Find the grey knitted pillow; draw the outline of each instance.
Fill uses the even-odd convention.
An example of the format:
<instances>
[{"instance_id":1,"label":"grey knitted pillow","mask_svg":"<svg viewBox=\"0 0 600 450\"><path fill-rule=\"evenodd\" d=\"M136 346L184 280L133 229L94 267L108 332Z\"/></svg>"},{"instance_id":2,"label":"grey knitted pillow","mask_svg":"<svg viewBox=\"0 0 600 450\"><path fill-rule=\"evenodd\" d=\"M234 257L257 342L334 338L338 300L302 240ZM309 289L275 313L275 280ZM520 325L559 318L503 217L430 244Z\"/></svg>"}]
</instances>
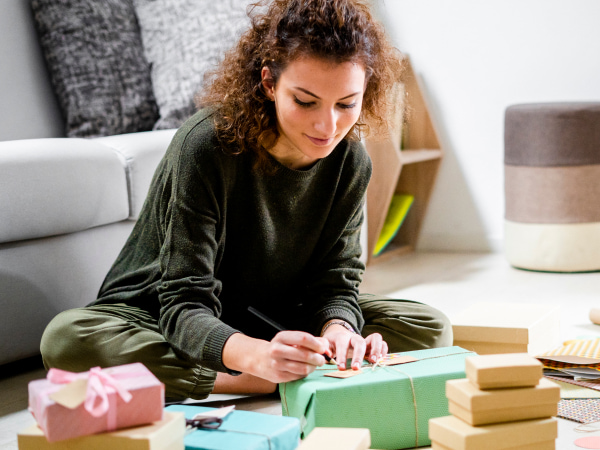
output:
<instances>
[{"instance_id":1,"label":"grey knitted pillow","mask_svg":"<svg viewBox=\"0 0 600 450\"><path fill-rule=\"evenodd\" d=\"M246 8L253 0L133 0L139 22L145 54L152 67L152 81L155 95L159 108L160 117L154 129L177 128L195 112L193 97L201 88L204 74L215 67L222 59L225 51L234 46L238 38L249 27L249 20L246 14Z\"/></svg>"},{"instance_id":2,"label":"grey knitted pillow","mask_svg":"<svg viewBox=\"0 0 600 450\"><path fill-rule=\"evenodd\" d=\"M151 129L158 118L158 112L152 89L149 66L144 56L137 21L131 0L32 0L31 4L42 48L50 72L52 83L65 119L66 135L70 137L95 137L147 130Z\"/></svg>"}]
</instances>

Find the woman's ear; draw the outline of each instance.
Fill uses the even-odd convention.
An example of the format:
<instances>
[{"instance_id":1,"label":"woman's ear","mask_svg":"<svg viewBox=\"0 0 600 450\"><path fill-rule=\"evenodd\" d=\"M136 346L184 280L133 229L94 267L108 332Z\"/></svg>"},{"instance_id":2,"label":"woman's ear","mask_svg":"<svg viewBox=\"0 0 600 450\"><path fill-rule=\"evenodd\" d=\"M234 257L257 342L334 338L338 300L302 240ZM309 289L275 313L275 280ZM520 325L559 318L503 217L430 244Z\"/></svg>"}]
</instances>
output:
<instances>
[{"instance_id":1,"label":"woman's ear","mask_svg":"<svg viewBox=\"0 0 600 450\"><path fill-rule=\"evenodd\" d=\"M275 99L274 92L274 83L271 72L269 68L265 66L261 71L261 76L263 91L267 97L272 101L276 100Z\"/></svg>"}]
</instances>

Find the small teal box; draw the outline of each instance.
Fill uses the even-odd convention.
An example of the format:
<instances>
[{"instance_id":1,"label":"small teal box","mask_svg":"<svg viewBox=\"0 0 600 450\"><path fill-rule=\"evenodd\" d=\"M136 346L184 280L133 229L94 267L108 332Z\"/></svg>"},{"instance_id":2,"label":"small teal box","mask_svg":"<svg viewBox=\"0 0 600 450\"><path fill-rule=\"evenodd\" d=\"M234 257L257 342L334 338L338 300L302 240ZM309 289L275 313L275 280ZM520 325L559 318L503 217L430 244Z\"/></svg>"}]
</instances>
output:
<instances>
[{"instance_id":1,"label":"small teal box","mask_svg":"<svg viewBox=\"0 0 600 450\"><path fill-rule=\"evenodd\" d=\"M198 429L185 436L184 442L186 450L295 450L300 444L300 421L296 418L279 416L247 411L238 411L234 411L227 415L218 429ZM184 412L186 419L192 419L196 414L216 410L215 408L187 405L170 405L165 410Z\"/></svg>"}]
</instances>

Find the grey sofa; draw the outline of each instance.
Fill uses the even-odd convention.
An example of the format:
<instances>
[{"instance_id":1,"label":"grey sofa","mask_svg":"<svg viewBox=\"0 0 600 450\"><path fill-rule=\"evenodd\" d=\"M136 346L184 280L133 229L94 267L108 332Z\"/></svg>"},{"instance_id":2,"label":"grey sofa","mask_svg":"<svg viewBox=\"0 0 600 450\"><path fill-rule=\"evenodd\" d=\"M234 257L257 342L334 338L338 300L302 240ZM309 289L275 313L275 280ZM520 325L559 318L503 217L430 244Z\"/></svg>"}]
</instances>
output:
<instances>
[{"instance_id":1,"label":"grey sofa","mask_svg":"<svg viewBox=\"0 0 600 450\"><path fill-rule=\"evenodd\" d=\"M40 337L47 323L59 312L69 308L82 306L94 300L103 279L130 232L144 200L153 172L174 134L174 130L163 130L92 139L51 138L2 141L0 146L0 365L38 354Z\"/></svg>"},{"instance_id":2,"label":"grey sofa","mask_svg":"<svg viewBox=\"0 0 600 450\"><path fill-rule=\"evenodd\" d=\"M153 172L174 134L174 130L154 131L91 139L63 138L63 123L35 31L29 0L3 0L1 13L0 66L0 375L4 364L39 354L39 340L46 325L59 311L84 305L94 300L104 277L130 232L144 200Z\"/></svg>"}]
</instances>

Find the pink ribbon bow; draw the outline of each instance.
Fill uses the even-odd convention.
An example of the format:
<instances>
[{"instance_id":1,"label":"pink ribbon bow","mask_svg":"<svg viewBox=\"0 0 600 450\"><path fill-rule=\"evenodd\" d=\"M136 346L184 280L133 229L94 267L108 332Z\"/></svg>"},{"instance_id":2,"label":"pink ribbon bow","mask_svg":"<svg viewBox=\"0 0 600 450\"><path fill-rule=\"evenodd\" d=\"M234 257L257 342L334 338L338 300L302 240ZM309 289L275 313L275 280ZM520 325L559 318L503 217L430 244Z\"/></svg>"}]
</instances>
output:
<instances>
[{"instance_id":1,"label":"pink ribbon bow","mask_svg":"<svg viewBox=\"0 0 600 450\"><path fill-rule=\"evenodd\" d=\"M47 379L51 382L57 384L65 384L70 383L78 379L88 379L84 407L92 416L97 418L109 413L107 417L108 426L108 430L112 430L116 429L116 412L110 413L110 407L108 394L115 392L127 403L131 400L133 396L128 390L121 386L114 377L103 372L100 367L94 367L87 373L76 373L53 368L48 371Z\"/></svg>"}]
</instances>

